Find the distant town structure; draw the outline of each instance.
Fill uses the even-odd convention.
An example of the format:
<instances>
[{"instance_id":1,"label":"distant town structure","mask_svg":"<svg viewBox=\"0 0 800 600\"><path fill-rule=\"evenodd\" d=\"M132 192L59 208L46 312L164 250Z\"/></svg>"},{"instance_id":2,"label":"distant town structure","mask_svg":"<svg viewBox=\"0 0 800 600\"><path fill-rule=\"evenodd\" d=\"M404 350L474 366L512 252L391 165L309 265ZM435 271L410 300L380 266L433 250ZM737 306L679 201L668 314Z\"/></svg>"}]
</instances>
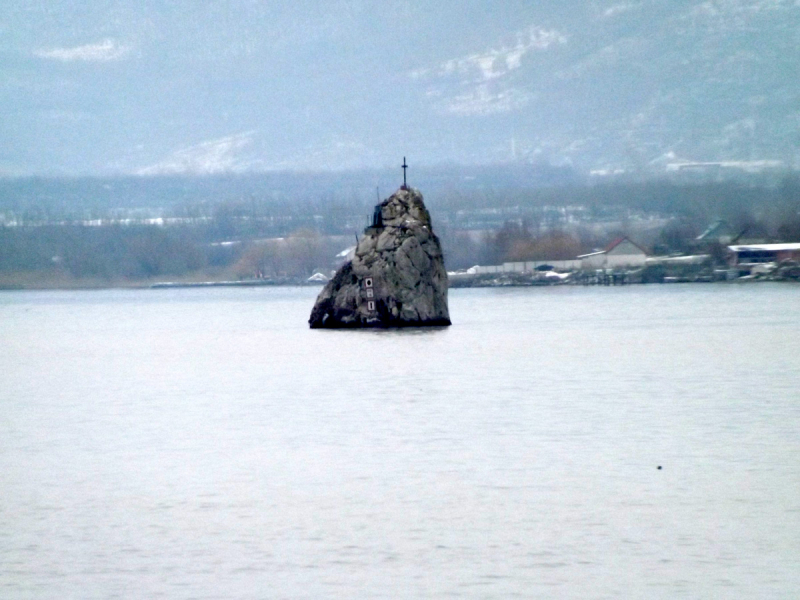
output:
<instances>
[{"instance_id":1,"label":"distant town structure","mask_svg":"<svg viewBox=\"0 0 800 600\"><path fill-rule=\"evenodd\" d=\"M528 261L506 262L500 265L475 265L469 269L469 273L478 275L508 273L525 273L557 271L568 271L579 270L581 267L581 261L572 259L574 260L550 260Z\"/></svg>"},{"instance_id":2,"label":"distant town structure","mask_svg":"<svg viewBox=\"0 0 800 600\"><path fill-rule=\"evenodd\" d=\"M539 271L544 273L554 271L561 272L624 268L637 268L645 266L647 261L647 253L639 246L627 238L619 238L612 243L604 250L579 256L574 259L545 260L506 262L500 265L476 265L469 269L468 274L478 275L508 273L531 273Z\"/></svg>"},{"instance_id":3,"label":"distant town structure","mask_svg":"<svg viewBox=\"0 0 800 600\"><path fill-rule=\"evenodd\" d=\"M760 173L769 170L780 170L785 168L785 162L778 160L756 160L752 161L733 161L699 162L685 161L671 162L666 165L666 172L692 172L719 173L723 170L733 170L748 173Z\"/></svg>"},{"instance_id":4,"label":"distant town structure","mask_svg":"<svg viewBox=\"0 0 800 600\"><path fill-rule=\"evenodd\" d=\"M640 267L646 265L647 253L639 246L626 237L622 237L614 241L604 250L578 256L577 259L580 260L582 269L600 269L622 267Z\"/></svg>"},{"instance_id":5,"label":"distant town structure","mask_svg":"<svg viewBox=\"0 0 800 600\"><path fill-rule=\"evenodd\" d=\"M718 243L724 245L728 245L734 240L736 233L729 223L721 218L711 223L707 229L696 238L696 242L700 244L707 244Z\"/></svg>"},{"instance_id":6,"label":"distant town structure","mask_svg":"<svg viewBox=\"0 0 800 600\"><path fill-rule=\"evenodd\" d=\"M743 266L750 267L754 265L768 263L778 263L784 260L789 260L800 261L800 243L778 243L776 244L760 244L738 245L728 246L730 262L731 266Z\"/></svg>"}]
</instances>

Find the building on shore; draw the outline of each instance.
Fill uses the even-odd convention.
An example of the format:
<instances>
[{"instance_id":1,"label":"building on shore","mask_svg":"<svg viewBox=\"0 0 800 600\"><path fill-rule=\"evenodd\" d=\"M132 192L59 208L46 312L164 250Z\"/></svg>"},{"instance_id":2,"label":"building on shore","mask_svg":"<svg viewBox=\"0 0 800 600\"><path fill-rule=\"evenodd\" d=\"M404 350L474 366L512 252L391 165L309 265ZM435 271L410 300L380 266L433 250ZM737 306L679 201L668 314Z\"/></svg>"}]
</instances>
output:
<instances>
[{"instance_id":1,"label":"building on shore","mask_svg":"<svg viewBox=\"0 0 800 600\"><path fill-rule=\"evenodd\" d=\"M545 272L554 270L557 271L568 271L580 269L580 261L574 260L548 260L505 262L501 265L491 266L483 266L477 265L473 268L475 274L524 273Z\"/></svg>"},{"instance_id":2,"label":"building on shore","mask_svg":"<svg viewBox=\"0 0 800 600\"><path fill-rule=\"evenodd\" d=\"M639 246L626 237L617 239L613 242L604 250L578 256L577 258L581 263L581 268L585 270L592 269L601 269L623 267L641 267L645 265L647 257L647 253Z\"/></svg>"},{"instance_id":3,"label":"building on shore","mask_svg":"<svg viewBox=\"0 0 800 600\"><path fill-rule=\"evenodd\" d=\"M760 244L734 245L728 246L730 265L734 267L751 267L755 265L769 263L778 263L784 260L789 260L800 261L800 243L779 243L775 244Z\"/></svg>"}]
</instances>

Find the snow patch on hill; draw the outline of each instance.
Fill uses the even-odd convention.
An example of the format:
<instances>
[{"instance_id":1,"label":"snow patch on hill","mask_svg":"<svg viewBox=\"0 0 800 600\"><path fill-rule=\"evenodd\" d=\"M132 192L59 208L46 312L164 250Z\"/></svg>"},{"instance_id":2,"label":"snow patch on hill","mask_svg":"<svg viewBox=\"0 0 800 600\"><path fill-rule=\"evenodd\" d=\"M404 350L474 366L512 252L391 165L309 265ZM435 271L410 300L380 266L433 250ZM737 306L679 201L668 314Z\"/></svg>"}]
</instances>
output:
<instances>
[{"instance_id":1,"label":"snow patch on hill","mask_svg":"<svg viewBox=\"0 0 800 600\"><path fill-rule=\"evenodd\" d=\"M251 144L255 130L211 140L205 141L195 145L175 151L171 156L158 163L139 170L136 174L143 175L188 174L212 174L226 172L237 172L246 170L251 165L250 161L242 160L240 155L242 150L246 148Z\"/></svg>"}]
</instances>

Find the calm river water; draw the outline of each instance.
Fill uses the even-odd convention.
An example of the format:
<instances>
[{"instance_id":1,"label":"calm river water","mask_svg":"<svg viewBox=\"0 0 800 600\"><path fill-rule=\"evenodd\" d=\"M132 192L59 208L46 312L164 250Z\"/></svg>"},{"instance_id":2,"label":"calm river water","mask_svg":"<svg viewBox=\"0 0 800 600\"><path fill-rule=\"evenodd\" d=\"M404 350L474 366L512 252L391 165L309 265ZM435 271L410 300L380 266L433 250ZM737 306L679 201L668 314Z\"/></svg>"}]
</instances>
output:
<instances>
[{"instance_id":1,"label":"calm river water","mask_svg":"<svg viewBox=\"0 0 800 600\"><path fill-rule=\"evenodd\" d=\"M318 288L288 288L3 292L0 300L0 597L14 599L547 598L796 598L800 587L800 286L763 283L586 288L572 287L450 291L451 329L376 331L310 331L305 324Z\"/></svg>"}]
</instances>

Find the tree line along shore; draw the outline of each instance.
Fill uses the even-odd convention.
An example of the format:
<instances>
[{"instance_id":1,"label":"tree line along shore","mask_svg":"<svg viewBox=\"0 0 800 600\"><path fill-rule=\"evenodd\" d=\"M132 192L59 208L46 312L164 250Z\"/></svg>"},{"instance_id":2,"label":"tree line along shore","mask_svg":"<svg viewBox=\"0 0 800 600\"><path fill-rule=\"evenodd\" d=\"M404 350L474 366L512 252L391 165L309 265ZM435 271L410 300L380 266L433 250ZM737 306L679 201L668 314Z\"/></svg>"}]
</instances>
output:
<instances>
[{"instance_id":1,"label":"tree line along shore","mask_svg":"<svg viewBox=\"0 0 800 600\"><path fill-rule=\"evenodd\" d=\"M322 192L273 195L248 189L246 193L192 200L192 194L184 192L178 201L170 201L170 186L162 196L115 202L114 193L104 195L103 200L81 199L74 189L63 188L69 203L59 197L59 186L51 183L45 196L29 189L42 183L18 181L0 186L0 288L70 288L153 285L162 282L218 282L303 283L316 273L326 275L343 262L369 219L377 194L354 190L326 196ZM604 248L615 238L628 237L652 256L706 255L703 265L654 265L643 270L642 281L662 278L706 278L726 267L726 240L698 240L712 223L725 222L730 242L800 242L800 177L791 173L778 180L683 182L660 181L564 184L527 188L502 183L478 188L440 187L425 196L449 271L462 271L477 265L501 265L508 262L566 260Z\"/></svg>"}]
</instances>

